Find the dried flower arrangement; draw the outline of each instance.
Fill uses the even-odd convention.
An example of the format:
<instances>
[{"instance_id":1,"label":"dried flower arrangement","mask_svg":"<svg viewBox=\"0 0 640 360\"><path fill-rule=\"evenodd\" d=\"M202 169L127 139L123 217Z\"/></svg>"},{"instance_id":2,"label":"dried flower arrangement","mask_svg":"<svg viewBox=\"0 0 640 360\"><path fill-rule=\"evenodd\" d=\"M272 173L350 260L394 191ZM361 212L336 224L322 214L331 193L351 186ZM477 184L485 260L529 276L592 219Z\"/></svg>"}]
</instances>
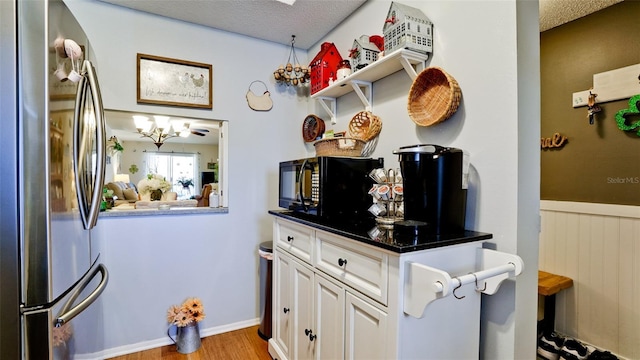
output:
<instances>
[{"instance_id":1,"label":"dried flower arrangement","mask_svg":"<svg viewBox=\"0 0 640 360\"><path fill-rule=\"evenodd\" d=\"M71 327L71 323L65 323L61 326L53 327L53 346L58 347L64 345L72 337L73 331Z\"/></svg>"},{"instance_id":2,"label":"dried flower arrangement","mask_svg":"<svg viewBox=\"0 0 640 360\"><path fill-rule=\"evenodd\" d=\"M140 194L145 194L154 190L160 190L164 193L170 190L172 186L170 182L168 182L164 176L157 174L148 174L146 178L144 178L138 182L138 190Z\"/></svg>"},{"instance_id":3,"label":"dried flower arrangement","mask_svg":"<svg viewBox=\"0 0 640 360\"><path fill-rule=\"evenodd\" d=\"M167 312L167 320L169 324L178 326L179 327L183 327L188 325L193 322L197 323L201 321L205 318L204 308L199 298L187 298L180 306L172 305Z\"/></svg>"}]
</instances>

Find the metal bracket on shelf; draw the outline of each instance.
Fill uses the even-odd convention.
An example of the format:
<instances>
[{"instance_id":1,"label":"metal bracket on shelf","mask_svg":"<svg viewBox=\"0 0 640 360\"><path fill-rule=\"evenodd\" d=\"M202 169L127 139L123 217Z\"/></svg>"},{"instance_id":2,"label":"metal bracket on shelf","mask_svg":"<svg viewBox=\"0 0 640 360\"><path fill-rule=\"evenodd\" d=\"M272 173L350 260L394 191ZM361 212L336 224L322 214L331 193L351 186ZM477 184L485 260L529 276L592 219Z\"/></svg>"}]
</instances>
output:
<instances>
[{"instance_id":1,"label":"metal bracket on shelf","mask_svg":"<svg viewBox=\"0 0 640 360\"><path fill-rule=\"evenodd\" d=\"M418 54L411 53L403 53L400 57L400 62L407 73L412 80L416 79L418 73L420 73L426 67L426 63L427 59L424 58L424 55L420 54L418 57Z\"/></svg>"},{"instance_id":2,"label":"metal bracket on shelf","mask_svg":"<svg viewBox=\"0 0 640 360\"><path fill-rule=\"evenodd\" d=\"M351 80L350 83L354 90L354 91L358 96L365 107L365 111L372 111L372 83L370 82L358 80ZM366 94L362 91L363 87L367 89Z\"/></svg>"},{"instance_id":3,"label":"metal bracket on shelf","mask_svg":"<svg viewBox=\"0 0 640 360\"><path fill-rule=\"evenodd\" d=\"M330 97L317 97L318 101L324 109L330 116L331 120L331 124L335 125L337 123L336 116L337 110L336 112L337 104L336 98Z\"/></svg>"},{"instance_id":4,"label":"metal bracket on shelf","mask_svg":"<svg viewBox=\"0 0 640 360\"><path fill-rule=\"evenodd\" d=\"M478 265L482 270L464 275L453 277L445 271L414 262L407 262L404 291L404 313L417 318L422 318L425 308L433 301L451 295L454 289L473 282L477 291L490 295L495 294L503 281L510 277L515 277L521 273L524 265L522 260L519 256L487 249L478 249ZM478 284L484 280L484 285Z\"/></svg>"}]
</instances>

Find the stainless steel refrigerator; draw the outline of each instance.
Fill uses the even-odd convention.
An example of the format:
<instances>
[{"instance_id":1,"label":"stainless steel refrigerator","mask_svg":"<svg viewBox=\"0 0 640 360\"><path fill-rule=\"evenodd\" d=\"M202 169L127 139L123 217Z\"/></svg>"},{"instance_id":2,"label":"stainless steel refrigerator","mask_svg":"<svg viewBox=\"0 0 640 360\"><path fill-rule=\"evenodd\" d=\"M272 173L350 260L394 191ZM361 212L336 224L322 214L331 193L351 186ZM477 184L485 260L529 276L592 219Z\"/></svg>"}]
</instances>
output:
<instances>
[{"instance_id":1,"label":"stainless steel refrigerator","mask_svg":"<svg viewBox=\"0 0 640 360\"><path fill-rule=\"evenodd\" d=\"M87 356L102 350L96 345L102 331L98 321L101 316L99 297L108 282L108 273L92 245L92 229L96 224L102 198L105 161L104 116L95 68L92 63L90 43L73 15L61 0L2 0L0 6L0 182L0 357L4 360L19 359L72 359L80 353Z\"/></svg>"}]
</instances>

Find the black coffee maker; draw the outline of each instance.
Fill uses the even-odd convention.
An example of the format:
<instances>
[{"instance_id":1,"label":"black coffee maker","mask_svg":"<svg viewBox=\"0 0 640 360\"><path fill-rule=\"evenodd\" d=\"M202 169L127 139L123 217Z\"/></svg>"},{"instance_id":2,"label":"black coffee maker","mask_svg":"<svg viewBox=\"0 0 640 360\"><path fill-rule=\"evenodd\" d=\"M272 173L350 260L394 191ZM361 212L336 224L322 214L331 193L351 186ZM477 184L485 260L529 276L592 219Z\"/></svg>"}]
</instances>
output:
<instances>
[{"instance_id":1,"label":"black coffee maker","mask_svg":"<svg viewBox=\"0 0 640 360\"><path fill-rule=\"evenodd\" d=\"M401 233L418 236L425 235L460 234L464 232L467 190L468 163L461 149L428 144L401 147L393 153L399 155L399 159L403 182L404 221L395 224L394 227Z\"/></svg>"}]
</instances>

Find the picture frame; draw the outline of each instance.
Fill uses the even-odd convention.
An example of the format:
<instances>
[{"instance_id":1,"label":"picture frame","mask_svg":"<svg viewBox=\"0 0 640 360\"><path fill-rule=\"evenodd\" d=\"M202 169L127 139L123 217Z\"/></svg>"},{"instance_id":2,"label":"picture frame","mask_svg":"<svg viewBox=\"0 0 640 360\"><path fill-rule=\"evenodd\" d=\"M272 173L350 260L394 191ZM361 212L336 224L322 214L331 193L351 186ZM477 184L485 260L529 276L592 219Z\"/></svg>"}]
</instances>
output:
<instances>
[{"instance_id":1,"label":"picture frame","mask_svg":"<svg viewBox=\"0 0 640 360\"><path fill-rule=\"evenodd\" d=\"M137 103L186 107L208 109L213 109L213 66L209 64L137 53Z\"/></svg>"},{"instance_id":2,"label":"picture frame","mask_svg":"<svg viewBox=\"0 0 640 360\"><path fill-rule=\"evenodd\" d=\"M216 164L217 163L212 162L208 162L207 165L207 169L211 170L215 170Z\"/></svg>"},{"instance_id":3,"label":"picture frame","mask_svg":"<svg viewBox=\"0 0 640 360\"><path fill-rule=\"evenodd\" d=\"M49 95L51 100L74 100L76 97L78 83L75 83L71 81L59 79L54 75L59 66L66 74L70 73L73 68L73 66L70 58L63 58L58 57L55 50L51 49L49 52L49 69L48 73L49 81ZM76 71L80 74L85 57L85 49L84 45L79 45L82 51L82 55L76 64Z\"/></svg>"}]
</instances>

